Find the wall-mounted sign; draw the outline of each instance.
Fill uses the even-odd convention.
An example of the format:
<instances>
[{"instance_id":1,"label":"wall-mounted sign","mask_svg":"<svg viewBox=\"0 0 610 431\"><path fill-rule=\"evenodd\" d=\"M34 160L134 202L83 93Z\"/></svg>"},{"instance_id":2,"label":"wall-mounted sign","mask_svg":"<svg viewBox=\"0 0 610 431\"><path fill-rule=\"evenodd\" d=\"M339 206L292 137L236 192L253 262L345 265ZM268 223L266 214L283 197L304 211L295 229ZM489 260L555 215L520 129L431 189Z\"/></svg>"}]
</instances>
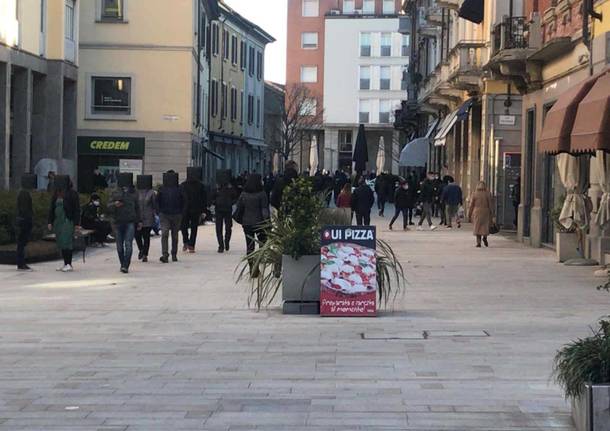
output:
<instances>
[{"instance_id":1,"label":"wall-mounted sign","mask_svg":"<svg viewBox=\"0 0 610 431\"><path fill-rule=\"evenodd\" d=\"M143 156L145 152L145 138L113 137L89 137L79 136L77 142L79 155L114 155L137 156Z\"/></svg>"},{"instance_id":2,"label":"wall-mounted sign","mask_svg":"<svg viewBox=\"0 0 610 431\"><path fill-rule=\"evenodd\" d=\"M119 171L122 173L133 173L134 176L143 174L143 161L140 159L121 159L119 162Z\"/></svg>"},{"instance_id":3,"label":"wall-mounted sign","mask_svg":"<svg viewBox=\"0 0 610 431\"><path fill-rule=\"evenodd\" d=\"M500 115L499 118L499 125L510 126L514 126L516 123L516 117L513 115Z\"/></svg>"},{"instance_id":4,"label":"wall-mounted sign","mask_svg":"<svg viewBox=\"0 0 610 431\"><path fill-rule=\"evenodd\" d=\"M376 227L336 226L330 226L322 229L321 250L321 275L320 312L322 316L376 316L377 281L376 260Z\"/></svg>"}]
</instances>

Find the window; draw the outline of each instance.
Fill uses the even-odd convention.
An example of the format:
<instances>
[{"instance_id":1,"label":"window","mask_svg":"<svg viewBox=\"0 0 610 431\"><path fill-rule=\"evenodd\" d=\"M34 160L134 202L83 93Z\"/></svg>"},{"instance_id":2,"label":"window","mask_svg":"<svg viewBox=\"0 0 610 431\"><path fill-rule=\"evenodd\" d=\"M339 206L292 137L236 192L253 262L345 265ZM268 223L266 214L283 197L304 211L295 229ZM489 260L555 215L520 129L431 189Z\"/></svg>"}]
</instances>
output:
<instances>
[{"instance_id":1,"label":"window","mask_svg":"<svg viewBox=\"0 0 610 431\"><path fill-rule=\"evenodd\" d=\"M380 69L380 87L378 87L382 90L390 90L391 86L391 67L389 66L381 66Z\"/></svg>"},{"instance_id":2,"label":"window","mask_svg":"<svg viewBox=\"0 0 610 431\"><path fill-rule=\"evenodd\" d=\"M225 30L223 30L223 58L226 60L230 59L229 58L229 53L230 49L229 40L230 40L229 36L229 31Z\"/></svg>"},{"instance_id":3,"label":"window","mask_svg":"<svg viewBox=\"0 0 610 431\"><path fill-rule=\"evenodd\" d=\"M263 56L262 52L258 51L257 52L257 69L256 67L257 73L257 80L262 80L263 74Z\"/></svg>"},{"instance_id":4,"label":"window","mask_svg":"<svg viewBox=\"0 0 610 431\"><path fill-rule=\"evenodd\" d=\"M234 86L231 89L231 101L230 99L231 107L231 120L236 122L237 118L237 90Z\"/></svg>"},{"instance_id":5,"label":"window","mask_svg":"<svg viewBox=\"0 0 610 431\"><path fill-rule=\"evenodd\" d=\"M245 106L244 101L244 92L245 91L241 90L240 97L240 104L239 108L240 116L240 124L243 124L244 114L244 110Z\"/></svg>"},{"instance_id":6,"label":"window","mask_svg":"<svg viewBox=\"0 0 610 431\"><path fill-rule=\"evenodd\" d=\"M371 67L369 66L360 66L360 90L370 90L371 84Z\"/></svg>"},{"instance_id":7,"label":"window","mask_svg":"<svg viewBox=\"0 0 610 431\"><path fill-rule=\"evenodd\" d=\"M212 51L213 55L218 55L219 53L219 28L218 23L214 22L215 23L212 23L211 35L212 43Z\"/></svg>"},{"instance_id":8,"label":"window","mask_svg":"<svg viewBox=\"0 0 610 431\"><path fill-rule=\"evenodd\" d=\"M250 76L254 76L255 66L255 51L254 47L249 47L248 54L248 72Z\"/></svg>"},{"instance_id":9,"label":"window","mask_svg":"<svg viewBox=\"0 0 610 431\"><path fill-rule=\"evenodd\" d=\"M247 56L247 49L246 51L247 46L245 42L241 40L240 45L240 66L241 70L245 70L246 66Z\"/></svg>"},{"instance_id":10,"label":"window","mask_svg":"<svg viewBox=\"0 0 610 431\"><path fill-rule=\"evenodd\" d=\"M317 0L302 0L302 16L305 17L317 17L319 14L319 1Z\"/></svg>"},{"instance_id":11,"label":"window","mask_svg":"<svg viewBox=\"0 0 610 431\"><path fill-rule=\"evenodd\" d=\"M92 77L92 105L91 114L122 115L128 116L132 114L131 103L131 78L123 77Z\"/></svg>"},{"instance_id":12,"label":"window","mask_svg":"<svg viewBox=\"0 0 610 431\"><path fill-rule=\"evenodd\" d=\"M316 83L317 81L317 66L302 66L301 69L301 82L306 83Z\"/></svg>"},{"instance_id":13,"label":"window","mask_svg":"<svg viewBox=\"0 0 610 431\"><path fill-rule=\"evenodd\" d=\"M210 96L211 100L211 116L216 117L218 113L218 81L216 80L212 80L210 92L211 94Z\"/></svg>"},{"instance_id":14,"label":"window","mask_svg":"<svg viewBox=\"0 0 610 431\"><path fill-rule=\"evenodd\" d=\"M370 101L368 100L361 100L359 105L359 122L364 124L369 122L370 112Z\"/></svg>"},{"instance_id":15,"label":"window","mask_svg":"<svg viewBox=\"0 0 610 431\"><path fill-rule=\"evenodd\" d=\"M369 33L361 33L360 36L360 56L365 57L370 57L371 55L371 34Z\"/></svg>"},{"instance_id":16,"label":"window","mask_svg":"<svg viewBox=\"0 0 610 431\"><path fill-rule=\"evenodd\" d=\"M253 113L254 105L254 98L252 95L248 95L248 105L247 110L248 120L248 124L252 124L254 120L254 111Z\"/></svg>"},{"instance_id":17,"label":"window","mask_svg":"<svg viewBox=\"0 0 610 431\"><path fill-rule=\"evenodd\" d=\"M343 13L346 14L353 14L355 9L355 0L344 0L343 3Z\"/></svg>"},{"instance_id":18,"label":"window","mask_svg":"<svg viewBox=\"0 0 610 431\"><path fill-rule=\"evenodd\" d=\"M375 0L363 0L363 13L366 14L375 14Z\"/></svg>"},{"instance_id":19,"label":"window","mask_svg":"<svg viewBox=\"0 0 610 431\"><path fill-rule=\"evenodd\" d=\"M402 35L401 54L404 57L408 57L409 55L410 37L407 33L407 35Z\"/></svg>"},{"instance_id":20,"label":"window","mask_svg":"<svg viewBox=\"0 0 610 431\"><path fill-rule=\"evenodd\" d=\"M124 0L102 0L101 19L104 20L115 20L120 21L124 20Z\"/></svg>"},{"instance_id":21,"label":"window","mask_svg":"<svg viewBox=\"0 0 610 431\"><path fill-rule=\"evenodd\" d=\"M74 0L67 0L65 4L65 38L71 41L75 41L75 15L74 10L75 6L74 4Z\"/></svg>"},{"instance_id":22,"label":"window","mask_svg":"<svg viewBox=\"0 0 610 431\"><path fill-rule=\"evenodd\" d=\"M308 98L310 99L305 99L302 103L299 109L299 115L304 116L315 116L317 112L317 100L312 98Z\"/></svg>"},{"instance_id":23,"label":"window","mask_svg":"<svg viewBox=\"0 0 610 431\"><path fill-rule=\"evenodd\" d=\"M386 57L391 56L391 44L392 40L391 33L382 33L381 36L381 55L382 57Z\"/></svg>"},{"instance_id":24,"label":"window","mask_svg":"<svg viewBox=\"0 0 610 431\"><path fill-rule=\"evenodd\" d=\"M379 122L383 124L387 124L390 123L390 101L388 100L381 100L380 103Z\"/></svg>"},{"instance_id":25,"label":"window","mask_svg":"<svg viewBox=\"0 0 610 431\"><path fill-rule=\"evenodd\" d=\"M237 65L238 61L238 40L236 35L232 35L231 40L231 61L233 65Z\"/></svg>"},{"instance_id":26,"label":"window","mask_svg":"<svg viewBox=\"0 0 610 431\"><path fill-rule=\"evenodd\" d=\"M228 100L227 85L224 81L222 84L221 104L221 108L222 118L226 120L228 113Z\"/></svg>"},{"instance_id":27,"label":"window","mask_svg":"<svg viewBox=\"0 0 610 431\"><path fill-rule=\"evenodd\" d=\"M259 128L260 128L261 113L261 101L259 97L257 97L256 104L256 127Z\"/></svg>"},{"instance_id":28,"label":"window","mask_svg":"<svg viewBox=\"0 0 610 431\"><path fill-rule=\"evenodd\" d=\"M350 155L353 151L352 142L352 131L350 130L340 130L339 133L339 151L341 152L350 153Z\"/></svg>"},{"instance_id":29,"label":"window","mask_svg":"<svg viewBox=\"0 0 610 431\"><path fill-rule=\"evenodd\" d=\"M386 15L392 14L396 14L395 0L383 0L383 14Z\"/></svg>"},{"instance_id":30,"label":"window","mask_svg":"<svg viewBox=\"0 0 610 431\"><path fill-rule=\"evenodd\" d=\"M206 38L207 34L206 28L207 30L207 19L204 13L203 15L202 13L201 17L198 30L199 34L199 46L200 52L205 52L207 42Z\"/></svg>"},{"instance_id":31,"label":"window","mask_svg":"<svg viewBox=\"0 0 610 431\"><path fill-rule=\"evenodd\" d=\"M318 33L314 32L304 32L306 33L302 33L302 48L305 49L317 49L318 47Z\"/></svg>"}]
</instances>

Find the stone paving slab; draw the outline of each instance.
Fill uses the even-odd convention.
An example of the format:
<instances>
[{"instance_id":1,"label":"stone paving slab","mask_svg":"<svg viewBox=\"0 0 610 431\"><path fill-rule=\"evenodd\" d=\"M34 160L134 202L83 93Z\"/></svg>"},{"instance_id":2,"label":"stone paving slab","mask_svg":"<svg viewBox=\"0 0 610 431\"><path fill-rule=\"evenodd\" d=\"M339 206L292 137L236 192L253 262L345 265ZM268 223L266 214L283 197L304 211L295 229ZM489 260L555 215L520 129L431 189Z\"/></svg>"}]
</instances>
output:
<instances>
[{"instance_id":1,"label":"stone paving slab","mask_svg":"<svg viewBox=\"0 0 610 431\"><path fill-rule=\"evenodd\" d=\"M93 250L85 265L78 261L73 274L55 273L56 263L38 264L32 274L15 273L10 267L0 267L0 430L134 431L207 430L332 431L376 430L449 431L484 430L503 431L572 430L568 407L559 389L548 380L554 352L566 341L587 334L588 327L608 309L608 298L594 289L598 283L590 268L568 268L555 263L551 251L527 248L503 237L492 236L490 249L475 249L471 233L465 230L426 232L389 232L377 217L381 237L393 244L408 274L407 293L376 319L323 319L313 316L283 316L275 306L257 313L247 308L246 285L235 285L235 270L245 243L237 227L231 252L220 256L215 252L213 227L204 227L200 237L202 248L196 255L181 255L179 264L158 264L159 241L155 238L150 264L135 263L129 276L119 274L113 249Z\"/></svg>"}]
</instances>

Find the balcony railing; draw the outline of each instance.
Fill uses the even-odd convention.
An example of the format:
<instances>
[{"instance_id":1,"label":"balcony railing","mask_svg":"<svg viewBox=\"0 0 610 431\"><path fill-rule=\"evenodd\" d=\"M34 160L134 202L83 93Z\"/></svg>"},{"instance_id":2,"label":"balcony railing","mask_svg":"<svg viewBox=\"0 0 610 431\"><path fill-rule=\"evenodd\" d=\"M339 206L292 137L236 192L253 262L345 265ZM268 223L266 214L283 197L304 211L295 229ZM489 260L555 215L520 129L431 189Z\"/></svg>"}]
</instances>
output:
<instances>
[{"instance_id":1,"label":"balcony railing","mask_svg":"<svg viewBox=\"0 0 610 431\"><path fill-rule=\"evenodd\" d=\"M483 66L487 61L487 50L485 46L485 41L460 41L449 54L449 74L452 76L461 73L471 73L481 71Z\"/></svg>"},{"instance_id":2,"label":"balcony railing","mask_svg":"<svg viewBox=\"0 0 610 431\"><path fill-rule=\"evenodd\" d=\"M493 45L494 53L507 49L526 49L530 46L528 42L529 24L526 17L513 17L511 18L506 18L500 23L495 26L493 30Z\"/></svg>"}]
</instances>

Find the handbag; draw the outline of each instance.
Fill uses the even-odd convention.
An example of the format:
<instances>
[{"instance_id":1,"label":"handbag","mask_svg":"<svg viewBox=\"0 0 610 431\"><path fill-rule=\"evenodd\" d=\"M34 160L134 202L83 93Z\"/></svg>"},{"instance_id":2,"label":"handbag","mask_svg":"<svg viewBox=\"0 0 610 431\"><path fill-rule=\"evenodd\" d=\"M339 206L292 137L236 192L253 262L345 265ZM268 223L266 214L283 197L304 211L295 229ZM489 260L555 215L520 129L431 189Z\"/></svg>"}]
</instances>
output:
<instances>
[{"instance_id":1,"label":"handbag","mask_svg":"<svg viewBox=\"0 0 610 431\"><path fill-rule=\"evenodd\" d=\"M489 231L491 235L492 235L496 234L500 232L499 226L494 222L493 221L490 225L490 227Z\"/></svg>"}]
</instances>

